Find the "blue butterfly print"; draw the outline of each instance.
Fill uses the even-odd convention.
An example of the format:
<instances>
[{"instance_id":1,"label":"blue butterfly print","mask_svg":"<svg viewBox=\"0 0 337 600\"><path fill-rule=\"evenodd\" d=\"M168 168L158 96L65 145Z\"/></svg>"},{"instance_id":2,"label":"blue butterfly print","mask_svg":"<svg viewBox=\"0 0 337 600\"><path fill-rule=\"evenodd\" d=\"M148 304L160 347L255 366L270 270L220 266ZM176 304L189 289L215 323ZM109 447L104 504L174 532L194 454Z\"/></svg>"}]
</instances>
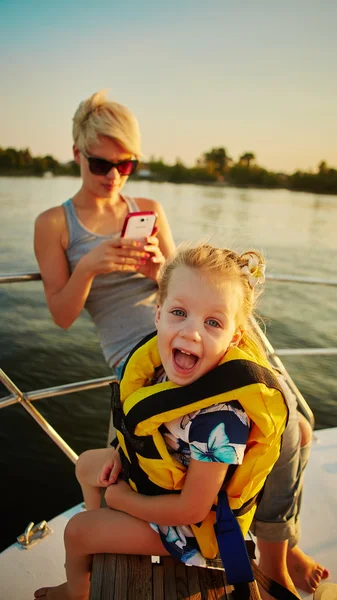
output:
<instances>
[{"instance_id":1,"label":"blue butterfly print","mask_svg":"<svg viewBox=\"0 0 337 600\"><path fill-rule=\"evenodd\" d=\"M180 529L173 526L168 526L168 528L167 532L165 536L168 543L174 543L178 548L183 549L184 545L185 547L187 542L185 536Z\"/></svg>"},{"instance_id":2,"label":"blue butterfly print","mask_svg":"<svg viewBox=\"0 0 337 600\"><path fill-rule=\"evenodd\" d=\"M231 464L238 464L238 458L235 449L232 445L229 445L229 439L225 432L225 428L223 423L219 423L210 433L207 443L197 442L196 441L191 444L191 450L196 460L207 462L219 462Z\"/></svg>"}]
</instances>

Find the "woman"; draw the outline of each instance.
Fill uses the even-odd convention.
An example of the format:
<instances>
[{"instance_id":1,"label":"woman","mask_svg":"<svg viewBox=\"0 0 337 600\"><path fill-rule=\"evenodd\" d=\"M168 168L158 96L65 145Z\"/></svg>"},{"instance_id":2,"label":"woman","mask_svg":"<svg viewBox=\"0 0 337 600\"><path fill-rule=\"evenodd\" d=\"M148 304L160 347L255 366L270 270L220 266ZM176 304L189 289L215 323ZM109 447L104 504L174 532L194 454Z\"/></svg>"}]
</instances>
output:
<instances>
[{"instance_id":1,"label":"woman","mask_svg":"<svg viewBox=\"0 0 337 600\"><path fill-rule=\"evenodd\" d=\"M163 209L158 202L144 198L131 198L121 193L129 175L134 171L141 153L139 127L134 115L123 105L106 100L104 93L98 92L82 102L75 113L73 121L74 158L81 170L82 184L77 194L61 205L50 209L38 216L35 228L35 252L42 276L48 306L56 324L66 329L77 319L83 308L87 309L95 324L106 361L120 373L122 364L132 347L146 334L154 328L154 303L159 269L164 260L174 252L174 241ZM157 212L157 234L142 241L121 239L120 235L125 218L128 212L149 211Z\"/></svg>"}]
</instances>

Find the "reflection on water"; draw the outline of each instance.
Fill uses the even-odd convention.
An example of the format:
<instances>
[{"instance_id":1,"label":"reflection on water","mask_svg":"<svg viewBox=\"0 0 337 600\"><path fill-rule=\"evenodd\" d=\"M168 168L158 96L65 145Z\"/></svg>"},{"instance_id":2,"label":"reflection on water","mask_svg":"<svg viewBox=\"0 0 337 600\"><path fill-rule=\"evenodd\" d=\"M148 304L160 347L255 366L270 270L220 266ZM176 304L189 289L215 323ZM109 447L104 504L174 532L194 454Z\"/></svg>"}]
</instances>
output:
<instances>
[{"instance_id":1,"label":"reflection on water","mask_svg":"<svg viewBox=\"0 0 337 600\"><path fill-rule=\"evenodd\" d=\"M336 279L337 223L337 197L277 191L134 182L129 182L126 187L127 194L158 199L164 205L176 241L209 239L211 243L234 248L240 253L254 247L263 251L267 260L267 268L270 273L285 273ZM41 282L0 286L0 305L2 318L0 347L2 368L25 391L109 374L102 356L93 326L84 314L66 333L54 325L46 307ZM73 476L73 468L18 405L1 411L0 439L2 467L10 474L6 480L0 477L1 514L12 515L3 534L3 547L25 528L29 520L42 520L80 500L80 492ZM265 320L267 333L275 347L336 347L337 289L333 288L270 282L263 297L260 310ZM39 179L29 178L0 178L0 235L1 239L0 272L18 272L37 269L32 246L34 219L41 211L64 201L78 190L79 180L72 178ZM66 440L77 452L104 444L109 410L109 391L105 389L38 402L37 406ZM330 357L293 357L284 359L285 364L314 411L318 427L337 425L336 356ZM20 489L23 472L29 473L31 484L23 512L22 499L18 493L9 494L8 489Z\"/></svg>"}]
</instances>

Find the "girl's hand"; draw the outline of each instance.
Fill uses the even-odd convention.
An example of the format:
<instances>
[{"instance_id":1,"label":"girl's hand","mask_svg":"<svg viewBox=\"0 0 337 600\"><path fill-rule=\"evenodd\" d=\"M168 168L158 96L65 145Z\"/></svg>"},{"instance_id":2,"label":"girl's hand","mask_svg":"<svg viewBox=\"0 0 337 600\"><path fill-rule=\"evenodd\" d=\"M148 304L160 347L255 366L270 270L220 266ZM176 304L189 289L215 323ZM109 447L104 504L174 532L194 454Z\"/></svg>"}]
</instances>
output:
<instances>
[{"instance_id":1,"label":"girl's hand","mask_svg":"<svg viewBox=\"0 0 337 600\"><path fill-rule=\"evenodd\" d=\"M127 498L131 495L135 493L132 489L129 484L122 480L118 480L115 484L108 487L105 493L105 500L108 507L113 509L127 512L126 510L127 502Z\"/></svg>"},{"instance_id":2,"label":"girl's hand","mask_svg":"<svg viewBox=\"0 0 337 600\"><path fill-rule=\"evenodd\" d=\"M101 487L107 487L112 484L116 482L121 471L122 467L120 456L118 451L115 451L112 457L107 460L104 464L98 476L98 485Z\"/></svg>"},{"instance_id":3,"label":"girl's hand","mask_svg":"<svg viewBox=\"0 0 337 600\"><path fill-rule=\"evenodd\" d=\"M146 238L143 244L143 250L149 255L144 265L141 265L138 270L142 274L152 280L157 281L159 272L161 267L165 261L165 258L161 251L159 247L159 241L155 234L147 238Z\"/></svg>"},{"instance_id":4,"label":"girl's hand","mask_svg":"<svg viewBox=\"0 0 337 600\"><path fill-rule=\"evenodd\" d=\"M138 271L146 262L150 255L144 248L144 244L136 240L119 238L115 240L107 240L102 242L82 257L79 262L82 269L94 276L101 274L107 274L114 271L131 272Z\"/></svg>"}]
</instances>

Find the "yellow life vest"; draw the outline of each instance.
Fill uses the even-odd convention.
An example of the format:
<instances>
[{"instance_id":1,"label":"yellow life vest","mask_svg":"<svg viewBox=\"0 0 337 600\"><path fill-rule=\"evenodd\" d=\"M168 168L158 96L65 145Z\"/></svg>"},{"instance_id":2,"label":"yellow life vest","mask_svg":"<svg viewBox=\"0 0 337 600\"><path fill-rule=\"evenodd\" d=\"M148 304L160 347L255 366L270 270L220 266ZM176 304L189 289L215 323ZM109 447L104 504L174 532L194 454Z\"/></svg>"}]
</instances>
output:
<instances>
[{"instance_id":1,"label":"yellow life vest","mask_svg":"<svg viewBox=\"0 0 337 600\"><path fill-rule=\"evenodd\" d=\"M250 418L252 424L242 465L238 466L225 487L230 506L237 518L243 535L247 533L254 515L257 497L263 486L266 478L279 456L281 436L286 424L288 412L281 387L263 355L253 357L249 343L243 348L234 347L228 350L217 367L187 386L179 386L169 381L150 385L157 367L161 366L156 334L150 334L136 348L128 359L120 385L120 398L118 388L113 388L114 423L120 445L124 474L134 490L147 495L156 495L166 493L179 493L184 484L187 469L170 454L159 428L164 423L192 412L215 404L237 400ZM216 515L214 506L211 512L201 524L191 526L202 553L207 558L214 558L219 551L214 531Z\"/></svg>"}]
</instances>

